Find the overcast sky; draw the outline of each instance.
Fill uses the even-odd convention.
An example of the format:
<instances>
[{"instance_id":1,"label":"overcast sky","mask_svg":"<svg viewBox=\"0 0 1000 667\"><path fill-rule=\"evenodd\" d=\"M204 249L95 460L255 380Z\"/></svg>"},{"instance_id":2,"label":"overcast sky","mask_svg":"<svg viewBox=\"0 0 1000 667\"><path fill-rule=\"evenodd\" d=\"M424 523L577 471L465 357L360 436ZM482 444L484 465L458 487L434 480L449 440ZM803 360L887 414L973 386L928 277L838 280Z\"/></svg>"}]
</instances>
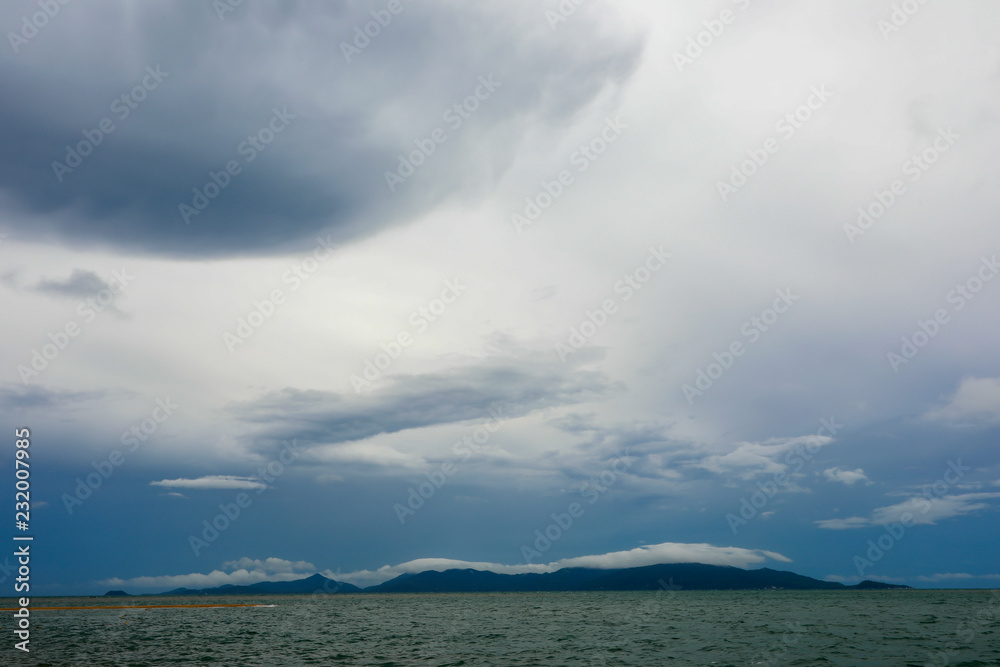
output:
<instances>
[{"instance_id":1,"label":"overcast sky","mask_svg":"<svg viewBox=\"0 0 1000 667\"><path fill-rule=\"evenodd\" d=\"M18 0L0 6L5 42L0 50L0 303L5 311L0 386L4 433L30 427L33 591L46 594L137 592L301 577L317 571L362 585L430 567L472 566L510 572L692 561L783 569L850 584L868 578L921 586L996 586L1000 484L1000 305L997 148L1000 144L1000 6L985 0L893 6L891 0L555 2L426 0L256 3L94 2L65 4ZM13 445L0 464L13 481Z\"/></svg>"}]
</instances>

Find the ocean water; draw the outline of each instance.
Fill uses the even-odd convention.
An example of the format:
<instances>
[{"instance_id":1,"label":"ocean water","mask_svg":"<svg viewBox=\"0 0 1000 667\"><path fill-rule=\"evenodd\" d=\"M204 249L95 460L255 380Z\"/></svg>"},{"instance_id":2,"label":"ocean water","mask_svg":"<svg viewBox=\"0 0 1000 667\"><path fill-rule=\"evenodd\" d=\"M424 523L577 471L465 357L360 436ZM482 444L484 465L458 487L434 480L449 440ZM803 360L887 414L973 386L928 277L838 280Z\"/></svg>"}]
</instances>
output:
<instances>
[{"instance_id":1,"label":"ocean water","mask_svg":"<svg viewBox=\"0 0 1000 667\"><path fill-rule=\"evenodd\" d=\"M179 664L262 665L479 666L534 665L598 666L627 665L871 665L1000 665L1000 591L709 591L647 592L278 596L198 598L34 598L34 606L112 605L119 604L261 603L268 607L43 611L32 612L31 654L15 651L10 611L0 616L0 665L175 665Z\"/></svg>"}]
</instances>

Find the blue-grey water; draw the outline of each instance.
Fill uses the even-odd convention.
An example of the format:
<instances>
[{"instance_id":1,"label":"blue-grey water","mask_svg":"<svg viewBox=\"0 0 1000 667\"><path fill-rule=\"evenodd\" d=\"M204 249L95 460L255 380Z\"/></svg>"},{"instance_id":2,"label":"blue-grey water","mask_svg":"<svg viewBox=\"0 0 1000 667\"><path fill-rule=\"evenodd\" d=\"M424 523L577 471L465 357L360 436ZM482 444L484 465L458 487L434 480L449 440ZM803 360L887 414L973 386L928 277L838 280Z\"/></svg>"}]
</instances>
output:
<instances>
[{"instance_id":1,"label":"blue-grey water","mask_svg":"<svg viewBox=\"0 0 1000 667\"><path fill-rule=\"evenodd\" d=\"M14 650L12 611L0 615L0 665L174 665L181 664L260 665L481 666L532 665L600 666L625 665L915 665L1000 665L1000 593L992 591L709 591L642 592L280 596L197 598L33 598L34 606L138 604L259 603L269 607L42 611L32 612L31 654Z\"/></svg>"}]
</instances>

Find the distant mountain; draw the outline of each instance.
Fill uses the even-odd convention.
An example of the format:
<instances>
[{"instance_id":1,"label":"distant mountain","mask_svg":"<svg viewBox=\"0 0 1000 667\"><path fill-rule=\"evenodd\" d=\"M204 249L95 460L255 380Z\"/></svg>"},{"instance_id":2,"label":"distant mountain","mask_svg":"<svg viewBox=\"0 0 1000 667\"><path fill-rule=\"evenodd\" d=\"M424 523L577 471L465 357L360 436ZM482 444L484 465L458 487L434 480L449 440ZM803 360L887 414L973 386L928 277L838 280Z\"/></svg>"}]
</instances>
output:
<instances>
[{"instance_id":1,"label":"distant mountain","mask_svg":"<svg viewBox=\"0 0 1000 667\"><path fill-rule=\"evenodd\" d=\"M308 578L286 582L263 582L246 586L225 585L220 587L194 590L181 587L161 595L238 595L336 593L410 593L519 592L614 591L671 590L883 590L906 589L910 587L866 580L854 586L819 580L789 572L766 568L750 570L727 566L684 563L617 569L564 568L551 573L510 575L470 569L456 569L405 574L383 583L363 589L316 574Z\"/></svg>"},{"instance_id":2,"label":"distant mountain","mask_svg":"<svg viewBox=\"0 0 1000 667\"><path fill-rule=\"evenodd\" d=\"M110 590L103 595L106 597L121 597L130 596L127 592L120 590Z\"/></svg>"},{"instance_id":3,"label":"distant mountain","mask_svg":"<svg viewBox=\"0 0 1000 667\"><path fill-rule=\"evenodd\" d=\"M688 563L684 564L664 564L633 568L609 570L582 568L566 568L552 573L507 575L468 569L439 572L429 571L398 577L376 586L365 588L365 592L395 593L438 592L517 592L540 591L621 591L669 589L674 590L756 590L773 589L796 590L904 589L909 587L869 581L853 586L819 580L789 572L769 569L747 570L734 567Z\"/></svg>"},{"instance_id":4,"label":"distant mountain","mask_svg":"<svg viewBox=\"0 0 1000 667\"><path fill-rule=\"evenodd\" d=\"M864 580L858 584L849 588L853 588L863 590L882 590L905 589L912 589L912 587L899 585L888 584L871 580Z\"/></svg>"},{"instance_id":5,"label":"distant mountain","mask_svg":"<svg viewBox=\"0 0 1000 667\"><path fill-rule=\"evenodd\" d=\"M284 582L262 582L250 585L225 585L213 588L197 589L179 588L161 594L174 596L185 595L249 595L272 594L306 594L319 593L332 594L361 592L360 588L351 584L330 579L319 574L315 574L307 578Z\"/></svg>"}]
</instances>

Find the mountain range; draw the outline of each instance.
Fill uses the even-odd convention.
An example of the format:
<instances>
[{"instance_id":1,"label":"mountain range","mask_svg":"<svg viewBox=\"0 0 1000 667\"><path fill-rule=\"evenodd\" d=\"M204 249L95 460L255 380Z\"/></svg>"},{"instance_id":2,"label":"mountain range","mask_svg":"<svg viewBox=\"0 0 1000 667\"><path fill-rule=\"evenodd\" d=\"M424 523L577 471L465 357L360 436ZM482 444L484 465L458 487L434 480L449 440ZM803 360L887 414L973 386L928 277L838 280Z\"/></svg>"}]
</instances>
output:
<instances>
[{"instance_id":1,"label":"mountain range","mask_svg":"<svg viewBox=\"0 0 1000 667\"><path fill-rule=\"evenodd\" d=\"M866 580L854 586L819 580L789 572L766 568L747 570L735 567L690 563L681 563L617 569L565 568L549 573L505 574L469 569L432 570L403 575L364 589L317 574L302 579L283 582L262 582L250 585L229 585L200 589L178 588L158 595L213 595L400 593L532 592L679 590L884 590L907 589L912 587ZM122 594L119 590L107 594Z\"/></svg>"},{"instance_id":2,"label":"mountain range","mask_svg":"<svg viewBox=\"0 0 1000 667\"><path fill-rule=\"evenodd\" d=\"M211 588L197 589L179 588L159 594L172 596L191 595L244 595L277 594L348 593L360 593L363 589L345 582L338 582L318 574L306 578L281 582L261 582L250 585L227 585Z\"/></svg>"}]
</instances>

